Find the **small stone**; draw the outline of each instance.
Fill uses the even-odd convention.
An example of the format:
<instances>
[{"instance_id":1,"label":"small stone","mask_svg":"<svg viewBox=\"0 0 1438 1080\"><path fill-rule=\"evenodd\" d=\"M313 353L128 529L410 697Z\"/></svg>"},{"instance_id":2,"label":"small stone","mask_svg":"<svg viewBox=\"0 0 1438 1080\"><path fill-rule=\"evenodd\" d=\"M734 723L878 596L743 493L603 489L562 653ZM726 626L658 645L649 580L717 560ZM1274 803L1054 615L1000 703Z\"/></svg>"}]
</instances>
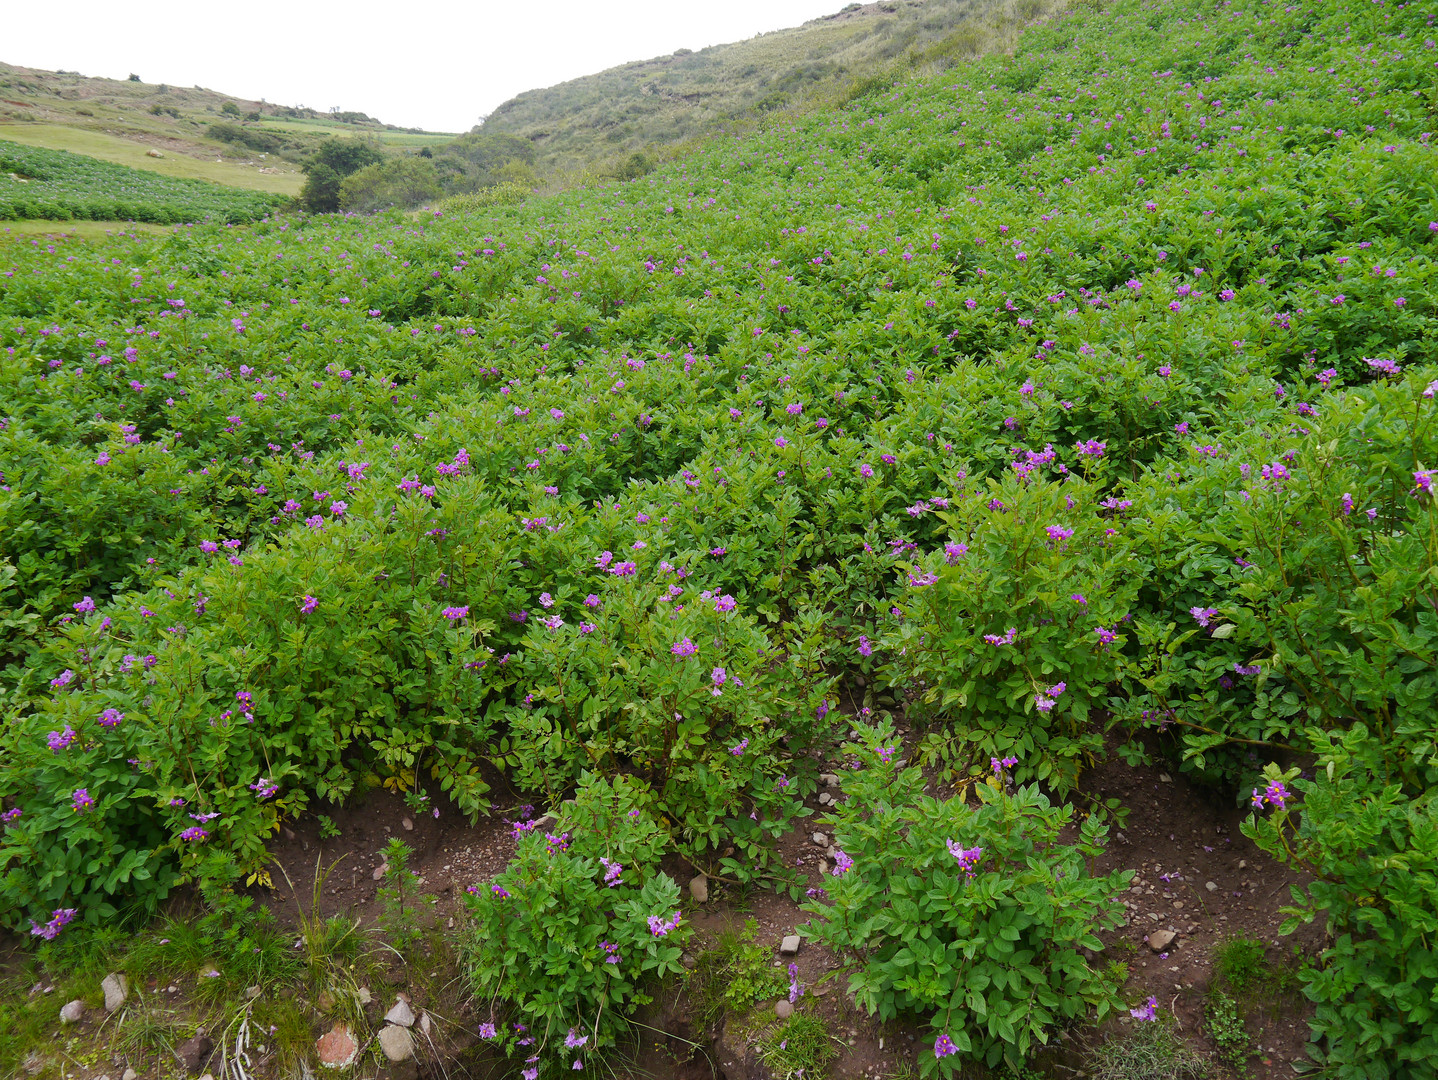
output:
<instances>
[{"instance_id":1,"label":"small stone","mask_svg":"<svg viewBox=\"0 0 1438 1080\"><path fill-rule=\"evenodd\" d=\"M547 813L535 820L535 831L543 831L551 829L558 824L558 817L552 813Z\"/></svg>"},{"instance_id":2,"label":"small stone","mask_svg":"<svg viewBox=\"0 0 1438 1080\"><path fill-rule=\"evenodd\" d=\"M780 1019L786 1019L793 1015L794 1009L793 1004L786 999L781 999L775 1003L775 1014Z\"/></svg>"},{"instance_id":3,"label":"small stone","mask_svg":"<svg viewBox=\"0 0 1438 1080\"><path fill-rule=\"evenodd\" d=\"M1173 900L1172 905L1173 909L1177 910L1181 910L1185 907L1184 901L1178 900Z\"/></svg>"},{"instance_id":4,"label":"small stone","mask_svg":"<svg viewBox=\"0 0 1438 1080\"><path fill-rule=\"evenodd\" d=\"M431 1030L432 1022L430 1016L426 1010L420 1014L419 1027L424 1034L428 1036Z\"/></svg>"},{"instance_id":5,"label":"small stone","mask_svg":"<svg viewBox=\"0 0 1438 1080\"><path fill-rule=\"evenodd\" d=\"M830 804L833 800L831 795L827 791L819 793L818 800L819 804L826 806Z\"/></svg>"},{"instance_id":6,"label":"small stone","mask_svg":"<svg viewBox=\"0 0 1438 1080\"><path fill-rule=\"evenodd\" d=\"M823 997L830 993L832 987L828 984L821 984L807 989L807 993L813 997Z\"/></svg>"},{"instance_id":7,"label":"small stone","mask_svg":"<svg viewBox=\"0 0 1438 1080\"><path fill-rule=\"evenodd\" d=\"M819 847L826 847L829 843L827 835L821 832L815 832L811 838L812 842Z\"/></svg>"},{"instance_id":8,"label":"small stone","mask_svg":"<svg viewBox=\"0 0 1438 1080\"><path fill-rule=\"evenodd\" d=\"M1238 869L1242 870L1246 869L1248 865L1245 860L1241 859L1238 864Z\"/></svg>"},{"instance_id":9,"label":"small stone","mask_svg":"<svg viewBox=\"0 0 1438 1080\"><path fill-rule=\"evenodd\" d=\"M377 881L382 879L387 874L389 870L387 863L382 863L376 867L372 874L372 878Z\"/></svg>"},{"instance_id":10,"label":"small stone","mask_svg":"<svg viewBox=\"0 0 1438 1080\"><path fill-rule=\"evenodd\" d=\"M107 1013L114 1013L127 999L129 986L127 977L123 974L113 973L106 976L101 985L105 1000L105 1009Z\"/></svg>"},{"instance_id":11,"label":"small stone","mask_svg":"<svg viewBox=\"0 0 1438 1080\"><path fill-rule=\"evenodd\" d=\"M829 874L829 863L825 860L821 860L818 865L818 869L821 876L825 876Z\"/></svg>"},{"instance_id":12,"label":"small stone","mask_svg":"<svg viewBox=\"0 0 1438 1080\"><path fill-rule=\"evenodd\" d=\"M1205 889L1210 892L1215 892L1218 888L1216 883L1212 881L1205 882Z\"/></svg>"},{"instance_id":13,"label":"small stone","mask_svg":"<svg viewBox=\"0 0 1438 1080\"><path fill-rule=\"evenodd\" d=\"M198 1075L209 1060L214 1050L214 1044L210 1037L198 1032L195 1036L183 1042L175 1048L175 1054L187 1074Z\"/></svg>"},{"instance_id":14,"label":"small stone","mask_svg":"<svg viewBox=\"0 0 1438 1080\"><path fill-rule=\"evenodd\" d=\"M407 816L402 819L401 824L405 831L413 831L414 825L412 820Z\"/></svg>"},{"instance_id":15,"label":"small stone","mask_svg":"<svg viewBox=\"0 0 1438 1080\"><path fill-rule=\"evenodd\" d=\"M800 945L800 938L798 934L783 936L780 948L780 952L781 956L793 956L797 955Z\"/></svg>"},{"instance_id":16,"label":"small stone","mask_svg":"<svg viewBox=\"0 0 1438 1080\"><path fill-rule=\"evenodd\" d=\"M132 1068L127 1067L122 1075L121 1080L138 1080L138 1073Z\"/></svg>"},{"instance_id":17,"label":"small stone","mask_svg":"<svg viewBox=\"0 0 1438 1080\"><path fill-rule=\"evenodd\" d=\"M819 780L828 787L832 787L836 788L840 786L840 782L838 776L832 773L823 773L819 775Z\"/></svg>"},{"instance_id":18,"label":"small stone","mask_svg":"<svg viewBox=\"0 0 1438 1080\"><path fill-rule=\"evenodd\" d=\"M688 887L691 895L696 903L703 904L707 902L709 895L707 876L703 874L699 874L690 880Z\"/></svg>"},{"instance_id":19,"label":"small stone","mask_svg":"<svg viewBox=\"0 0 1438 1080\"><path fill-rule=\"evenodd\" d=\"M698 958L691 953L686 952L681 955L681 965L687 970L695 970L698 965Z\"/></svg>"},{"instance_id":20,"label":"small stone","mask_svg":"<svg viewBox=\"0 0 1438 1080\"><path fill-rule=\"evenodd\" d=\"M1172 779L1170 775L1166 773L1160 773L1158 778L1160 782L1165 783L1171 783Z\"/></svg>"},{"instance_id":21,"label":"small stone","mask_svg":"<svg viewBox=\"0 0 1438 1080\"><path fill-rule=\"evenodd\" d=\"M59 1013L60 1021L65 1024L78 1022L83 1016L85 1011L85 1003L78 998L67 1003L61 1008Z\"/></svg>"},{"instance_id":22,"label":"small stone","mask_svg":"<svg viewBox=\"0 0 1438 1080\"><path fill-rule=\"evenodd\" d=\"M316 1052L322 1066L335 1069L345 1068L353 1064L359 1054L359 1045L349 1028L342 1023L337 1022L329 1032L319 1038L316 1043Z\"/></svg>"},{"instance_id":23,"label":"small stone","mask_svg":"<svg viewBox=\"0 0 1438 1080\"><path fill-rule=\"evenodd\" d=\"M317 1007L323 1013L329 1013L334 1009L335 1003L334 995L330 991L326 990L321 992L318 996L317 1001Z\"/></svg>"},{"instance_id":24,"label":"small stone","mask_svg":"<svg viewBox=\"0 0 1438 1080\"><path fill-rule=\"evenodd\" d=\"M387 1022L407 1028L413 1025L415 1021L415 1017L408 1003L400 998L385 1016ZM404 1060L401 1058L393 1060Z\"/></svg>"},{"instance_id":25,"label":"small stone","mask_svg":"<svg viewBox=\"0 0 1438 1080\"><path fill-rule=\"evenodd\" d=\"M366 1006L370 1004L373 999L370 991L367 986L359 986L356 992L358 1001L361 1006Z\"/></svg>"},{"instance_id":26,"label":"small stone","mask_svg":"<svg viewBox=\"0 0 1438 1080\"><path fill-rule=\"evenodd\" d=\"M379 1032L378 1041L387 1059L392 1062L402 1062L413 1056L414 1046L413 1036L407 1027L388 1025Z\"/></svg>"},{"instance_id":27,"label":"small stone","mask_svg":"<svg viewBox=\"0 0 1438 1080\"><path fill-rule=\"evenodd\" d=\"M258 998L262 992L260 985L252 985L246 989L246 998L249 1000L254 1000Z\"/></svg>"},{"instance_id":28,"label":"small stone","mask_svg":"<svg viewBox=\"0 0 1438 1080\"><path fill-rule=\"evenodd\" d=\"M1166 950L1172 943L1176 936L1171 930L1155 930L1148 935L1147 941L1151 950L1156 953L1160 953Z\"/></svg>"}]
</instances>

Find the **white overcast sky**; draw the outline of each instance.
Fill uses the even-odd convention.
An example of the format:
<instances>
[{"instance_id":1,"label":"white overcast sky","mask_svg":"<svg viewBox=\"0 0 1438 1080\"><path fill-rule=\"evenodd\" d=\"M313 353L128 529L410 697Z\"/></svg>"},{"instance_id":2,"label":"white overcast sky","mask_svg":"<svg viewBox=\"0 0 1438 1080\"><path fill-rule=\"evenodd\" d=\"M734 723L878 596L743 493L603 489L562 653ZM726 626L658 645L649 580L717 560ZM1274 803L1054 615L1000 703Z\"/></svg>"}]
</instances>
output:
<instances>
[{"instance_id":1,"label":"white overcast sky","mask_svg":"<svg viewBox=\"0 0 1438 1080\"><path fill-rule=\"evenodd\" d=\"M461 133L513 95L635 60L744 39L840 10L847 0L516 0L319 3L309 0L251 0L247 3L63 0L56 4L8 0L0 31L0 62L121 79L134 71L146 82L194 86L279 104L363 111L387 123Z\"/></svg>"}]
</instances>

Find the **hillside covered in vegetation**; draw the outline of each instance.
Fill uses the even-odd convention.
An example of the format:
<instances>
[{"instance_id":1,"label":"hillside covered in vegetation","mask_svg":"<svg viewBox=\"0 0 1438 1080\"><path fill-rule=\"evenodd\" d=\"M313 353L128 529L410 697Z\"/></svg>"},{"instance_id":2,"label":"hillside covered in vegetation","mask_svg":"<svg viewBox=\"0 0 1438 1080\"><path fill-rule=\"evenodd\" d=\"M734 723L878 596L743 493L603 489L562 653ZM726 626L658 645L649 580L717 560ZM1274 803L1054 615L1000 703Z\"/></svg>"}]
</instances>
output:
<instances>
[{"instance_id":1,"label":"hillside covered in vegetation","mask_svg":"<svg viewBox=\"0 0 1438 1080\"><path fill-rule=\"evenodd\" d=\"M806 898L814 937L850 963L848 990L865 1008L930 1024L920 1069L948 1076L970 1061L1017 1066L1057 1029L1128 1005L1099 939L1129 878L1086 869L1107 841L1102 811L1062 835L1097 757L1159 757L1253 813L1243 830L1273 858L1307 874L1290 921L1326 923L1325 945L1297 975L1315 1009L1313 1054L1343 1076L1429 1077L1438 1044L1433 710L1438 692L1438 361L1438 107L1434 15L1420 4L1121 1L1077 5L1025 33L1013 55L967 62L712 146L644 178L466 215L307 217L85 247L12 244L0 250L0 706L4 709L0 921L38 936L150 913L186 882L212 897L256 879L281 823L383 783L447 813L486 814L496 776L568 817L541 830L520 821L517 862L472 892L471 976L492 1037L520 1068L555 1076L594 1067L645 979L675 973L689 923L660 858L674 851L725 881L805 892L774 846L818 783L818 757L842 753L844 795L825 824L843 858ZM918 733L898 755L897 719Z\"/></svg>"},{"instance_id":2,"label":"hillside covered in vegetation","mask_svg":"<svg viewBox=\"0 0 1438 1080\"><path fill-rule=\"evenodd\" d=\"M483 123L483 132L520 136L532 142L542 174L581 175L590 170L627 178L645 171L651 161L688 142L751 123L754 117L779 110L827 105L887 84L917 68L930 69L1008 47L1024 25L1042 17L1054 6L1044 0L884 0L866 5L852 3L833 15L742 41L635 62L546 88L527 91L500 105Z\"/></svg>"},{"instance_id":3,"label":"hillside covered in vegetation","mask_svg":"<svg viewBox=\"0 0 1438 1080\"><path fill-rule=\"evenodd\" d=\"M288 195L298 194L302 180L297 165L310 159L326 138L362 139L395 153L425 145L444 145L447 135L388 125L361 112L327 112L239 97L199 87L182 87L144 82L136 75L125 81L91 77L72 71L55 72L0 63L0 138L50 150L64 150L147 171Z\"/></svg>"}]
</instances>

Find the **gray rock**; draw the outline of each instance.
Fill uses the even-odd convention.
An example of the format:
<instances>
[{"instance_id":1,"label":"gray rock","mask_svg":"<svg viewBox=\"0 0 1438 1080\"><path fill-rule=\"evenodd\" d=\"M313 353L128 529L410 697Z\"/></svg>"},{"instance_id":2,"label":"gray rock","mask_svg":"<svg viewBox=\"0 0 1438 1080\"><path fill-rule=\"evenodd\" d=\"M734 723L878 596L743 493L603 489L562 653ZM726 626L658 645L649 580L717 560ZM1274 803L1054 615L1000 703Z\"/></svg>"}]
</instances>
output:
<instances>
[{"instance_id":1,"label":"gray rock","mask_svg":"<svg viewBox=\"0 0 1438 1080\"><path fill-rule=\"evenodd\" d=\"M827 786L836 788L840 786L840 782L838 776L832 773L821 773L818 779Z\"/></svg>"},{"instance_id":2,"label":"gray rock","mask_svg":"<svg viewBox=\"0 0 1438 1080\"><path fill-rule=\"evenodd\" d=\"M78 998L63 1005L59 1013L60 1021L65 1024L78 1022L83 1017L85 1010L85 1003Z\"/></svg>"},{"instance_id":3,"label":"gray rock","mask_svg":"<svg viewBox=\"0 0 1438 1080\"><path fill-rule=\"evenodd\" d=\"M553 813L547 813L535 820L535 831L543 832L552 828L558 824L558 817Z\"/></svg>"},{"instance_id":4,"label":"gray rock","mask_svg":"<svg viewBox=\"0 0 1438 1080\"><path fill-rule=\"evenodd\" d=\"M414 1050L413 1036L407 1027L388 1025L379 1031L378 1042L387 1059L392 1062L402 1062L413 1056Z\"/></svg>"},{"instance_id":5,"label":"gray rock","mask_svg":"<svg viewBox=\"0 0 1438 1080\"><path fill-rule=\"evenodd\" d=\"M252 985L246 989L246 998L249 1000L254 1000L258 998L262 991L260 985Z\"/></svg>"},{"instance_id":6,"label":"gray rock","mask_svg":"<svg viewBox=\"0 0 1438 1080\"><path fill-rule=\"evenodd\" d=\"M395 1004L384 1017L388 1023L407 1028L412 1026L415 1021L415 1017L409 1004L401 998L397 1000ZM391 1060L404 1060L397 1058Z\"/></svg>"},{"instance_id":7,"label":"gray rock","mask_svg":"<svg viewBox=\"0 0 1438 1080\"><path fill-rule=\"evenodd\" d=\"M360 986L357 990L357 997L358 1001L361 1006L366 1006L370 1004L372 1000L372 996L368 987L364 986Z\"/></svg>"},{"instance_id":8,"label":"gray rock","mask_svg":"<svg viewBox=\"0 0 1438 1080\"><path fill-rule=\"evenodd\" d=\"M793 956L797 955L800 945L800 938L798 934L783 936L780 948L780 952L781 956Z\"/></svg>"},{"instance_id":9,"label":"gray rock","mask_svg":"<svg viewBox=\"0 0 1438 1080\"><path fill-rule=\"evenodd\" d=\"M128 980L124 974L113 973L106 976L101 985L105 1000L105 1009L107 1013L113 1013L127 1000L129 987Z\"/></svg>"},{"instance_id":10,"label":"gray rock","mask_svg":"<svg viewBox=\"0 0 1438 1080\"><path fill-rule=\"evenodd\" d=\"M403 817L401 824L405 831L413 831L414 826L412 820L408 817Z\"/></svg>"},{"instance_id":11,"label":"gray rock","mask_svg":"<svg viewBox=\"0 0 1438 1080\"><path fill-rule=\"evenodd\" d=\"M793 1015L794 1007L787 999L781 999L775 1003L775 1014L780 1019L786 1019Z\"/></svg>"},{"instance_id":12,"label":"gray rock","mask_svg":"<svg viewBox=\"0 0 1438 1080\"><path fill-rule=\"evenodd\" d=\"M138 1080L138 1073L132 1068L127 1067L122 1075L121 1080Z\"/></svg>"},{"instance_id":13,"label":"gray rock","mask_svg":"<svg viewBox=\"0 0 1438 1080\"><path fill-rule=\"evenodd\" d=\"M709 895L707 876L703 874L699 874L690 880L688 887L691 895L696 903L703 904L707 902Z\"/></svg>"},{"instance_id":14,"label":"gray rock","mask_svg":"<svg viewBox=\"0 0 1438 1080\"><path fill-rule=\"evenodd\" d=\"M811 838L812 842L819 847L827 847L829 841L827 835L821 832L815 832Z\"/></svg>"},{"instance_id":15,"label":"gray rock","mask_svg":"<svg viewBox=\"0 0 1438 1080\"><path fill-rule=\"evenodd\" d=\"M1155 930L1148 935L1148 945L1153 952L1160 953L1168 949L1176 937L1175 933L1169 930Z\"/></svg>"},{"instance_id":16,"label":"gray rock","mask_svg":"<svg viewBox=\"0 0 1438 1080\"><path fill-rule=\"evenodd\" d=\"M819 793L818 798L819 805L826 806L833 802L833 797L827 791Z\"/></svg>"},{"instance_id":17,"label":"gray rock","mask_svg":"<svg viewBox=\"0 0 1438 1080\"><path fill-rule=\"evenodd\" d=\"M1205 889L1210 892L1215 892L1218 888L1216 883L1212 881L1205 882Z\"/></svg>"},{"instance_id":18,"label":"gray rock","mask_svg":"<svg viewBox=\"0 0 1438 1080\"><path fill-rule=\"evenodd\" d=\"M431 1017L427 1011L423 1011L420 1015L419 1022L419 1026L423 1034L427 1036L430 1034L432 1026Z\"/></svg>"}]
</instances>

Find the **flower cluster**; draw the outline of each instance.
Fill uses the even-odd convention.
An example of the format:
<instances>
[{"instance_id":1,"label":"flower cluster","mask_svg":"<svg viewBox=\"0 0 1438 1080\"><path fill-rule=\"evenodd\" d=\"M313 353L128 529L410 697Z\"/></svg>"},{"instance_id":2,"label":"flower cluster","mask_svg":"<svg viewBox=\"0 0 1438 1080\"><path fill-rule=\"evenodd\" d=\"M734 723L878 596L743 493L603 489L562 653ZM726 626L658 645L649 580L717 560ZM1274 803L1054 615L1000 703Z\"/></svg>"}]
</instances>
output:
<instances>
[{"instance_id":1,"label":"flower cluster","mask_svg":"<svg viewBox=\"0 0 1438 1080\"><path fill-rule=\"evenodd\" d=\"M52 917L46 924L36 924L32 919L30 934L46 940L52 940L59 934L61 930L73 920L77 912L74 908L55 909L52 913Z\"/></svg>"},{"instance_id":2,"label":"flower cluster","mask_svg":"<svg viewBox=\"0 0 1438 1080\"><path fill-rule=\"evenodd\" d=\"M1156 1019L1157 998L1153 996L1149 996L1146 1004L1139 1008L1129 1010L1131 1016L1135 1019L1142 1021L1152 1021Z\"/></svg>"},{"instance_id":3,"label":"flower cluster","mask_svg":"<svg viewBox=\"0 0 1438 1080\"><path fill-rule=\"evenodd\" d=\"M950 853L956 860L960 869L971 879L974 875L974 870L983 854L983 848L977 846L971 849L964 849L961 844L948 840L946 845Z\"/></svg>"},{"instance_id":4,"label":"flower cluster","mask_svg":"<svg viewBox=\"0 0 1438 1080\"><path fill-rule=\"evenodd\" d=\"M250 790L255 791L257 798L264 800L272 797L278 792L278 784L275 782L265 777L260 777L258 781L248 786Z\"/></svg>"},{"instance_id":5,"label":"flower cluster","mask_svg":"<svg viewBox=\"0 0 1438 1080\"><path fill-rule=\"evenodd\" d=\"M1278 809L1284 809L1293 795L1280 780L1271 780L1261 793L1257 788L1253 789L1251 803L1254 808L1261 809L1265 804L1270 805Z\"/></svg>"}]
</instances>

